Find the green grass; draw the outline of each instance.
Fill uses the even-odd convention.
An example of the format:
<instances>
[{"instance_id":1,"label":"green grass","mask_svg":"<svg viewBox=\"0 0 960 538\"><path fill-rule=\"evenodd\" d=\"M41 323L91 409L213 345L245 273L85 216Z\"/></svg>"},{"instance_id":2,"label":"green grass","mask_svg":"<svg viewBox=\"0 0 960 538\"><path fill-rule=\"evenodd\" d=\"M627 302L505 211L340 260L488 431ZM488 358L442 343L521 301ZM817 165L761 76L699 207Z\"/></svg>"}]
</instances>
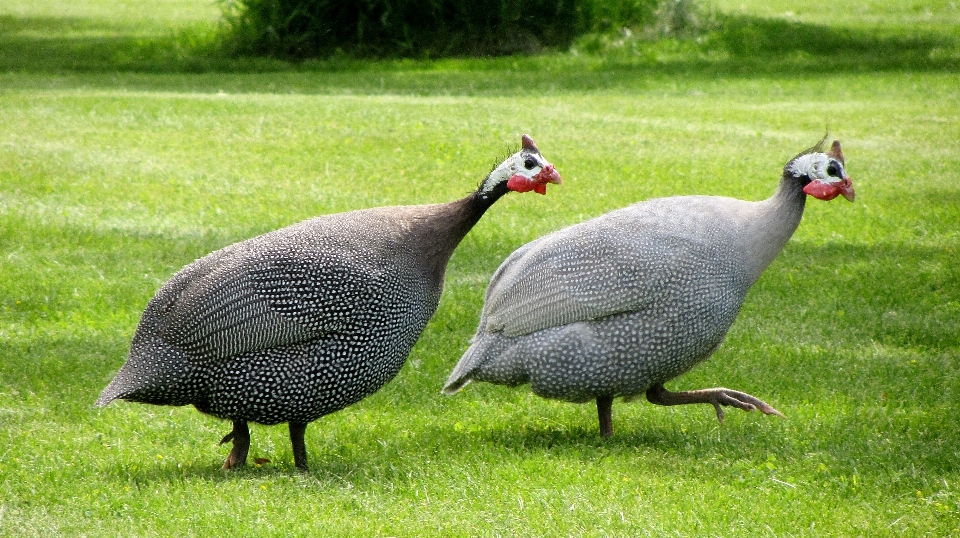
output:
<instances>
[{"instance_id":1,"label":"green grass","mask_svg":"<svg viewBox=\"0 0 960 538\"><path fill-rule=\"evenodd\" d=\"M216 6L183 2L47 2L0 5L0 536L562 536L942 536L960 533L960 89L957 9L943 2L892 9L885 3L784 4L718 2L730 19L702 42L600 41L601 54L559 53L530 58L359 63L341 58L298 65L225 58L209 52ZM92 402L123 361L140 313L157 288L181 266L213 249L311 216L361 207L447 201L469 191L528 132L565 178L548 196L512 195L499 202L470 234L452 259L441 307L398 377L372 398L311 424L306 433L311 472L295 472L285 428L254 426L251 456L272 461L233 473L218 470L228 448L216 444L229 425L192 410L121 403L95 410ZM811 201L798 232L754 289L723 347L710 360L668 386L675 390L722 385L750 392L785 412L787 419L730 411L721 427L708 406L661 408L641 402L614 405L616 437L607 443L598 437L594 407L542 400L521 389L476 384L450 399L438 392L474 330L486 281L503 258L521 244L554 229L648 197L705 192L758 200L771 194L784 162L820 138L826 125L841 140L858 194L857 203ZM730 47L730 36L754 35L751 46ZM785 26L804 40L775 38Z\"/></svg>"}]
</instances>

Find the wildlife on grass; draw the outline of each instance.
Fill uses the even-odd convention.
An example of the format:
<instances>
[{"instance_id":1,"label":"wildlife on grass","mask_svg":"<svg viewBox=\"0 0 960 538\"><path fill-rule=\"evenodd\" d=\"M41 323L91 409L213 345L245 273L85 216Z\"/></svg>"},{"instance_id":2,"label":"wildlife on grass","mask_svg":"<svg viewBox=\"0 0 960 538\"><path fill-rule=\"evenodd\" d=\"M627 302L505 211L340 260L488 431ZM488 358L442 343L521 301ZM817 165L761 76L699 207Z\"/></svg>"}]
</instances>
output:
<instances>
[{"instance_id":1,"label":"wildlife on grass","mask_svg":"<svg viewBox=\"0 0 960 538\"><path fill-rule=\"evenodd\" d=\"M644 393L650 402L661 405L710 403L723 421L722 405L783 416L768 404L748 394L722 387L671 393L663 385L709 357L719 347L751 288L799 226L807 195L826 201L841 195L853 202L854 192L838 140L824 153L826 137L785 164L776 192L765 201L751 202L716 196L682 196L648 200L557 231L520 247L502 263L490 280L476 335L443 387L444 394L456 393L472 380L512 386L528 383L538 396L580 403L596 400L602 436L613 436L611 404L616 396L630 400Z\"/></svg>"},{"instance_id":2,"label":"wildlife on grass","mask_svg":"<svg viewBox=\"0 0 960 538\"><path fill-rule=\"evenodd\" d=\"M248 422L267 424L288 423L295 465L306 469L305 428L309 422L353 404L378 390L397 374L440 301L446 266L455 248L490 206L509 191L546 193L546 184L561 182L558 172L542 155L532 139L524 134L521 150L500 163L469 196L450 203L368 209L317 217L220 249L186 266L165 283L144 310L125 363L95 403L101 407L117 399L160 405L193 405L201 412L233 421L233 429L220 443L234 443L223 467L230 468L245 464L250 442Z\"/></svg>"}]
</instances>

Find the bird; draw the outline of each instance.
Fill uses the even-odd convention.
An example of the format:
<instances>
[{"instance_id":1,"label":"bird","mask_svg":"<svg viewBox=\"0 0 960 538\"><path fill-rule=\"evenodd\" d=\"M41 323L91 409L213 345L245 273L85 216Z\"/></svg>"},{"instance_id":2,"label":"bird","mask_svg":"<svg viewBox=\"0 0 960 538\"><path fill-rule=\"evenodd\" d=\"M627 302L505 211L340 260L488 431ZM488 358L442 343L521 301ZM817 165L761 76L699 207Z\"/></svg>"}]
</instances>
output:
<instances>
[{"instance_id":1,"label":"bird","mask_svg":"<svg viewBox=\"0 0 960 538\"><path fill-rule=\"evenodd\" d=\"M708 403L714 406L720 423L724 417L721 405L783 416L779 411L752 395L722 387L682 392L669 392L663 385L705 360L717 350L738 314L748 291L798 228L808 195L827 201L841 195L853 203L855 193L838 140L825 152L827 136L786 163L774 195L758 203L717 196L676 196L643 201L545 235L517 249L497 268L487 287L476 333L445 383L441 393L454 395L472 380L515 387L526 383L537 396L577 403L596 401L601 436L613 436L612 404L615 397L630 401L645 394L650 403L665 405Z\"/></svg>"},{"instance_id":2,"label":"bird","mask_svg":"<svg viewBox=\"0 0 960 538\"><path fill-rule=\"evenodd\" d=\"M398 373L438 305L448 261L459 243L492 204L510 191L546 194L546 184L561 184L559 172L542 155L530 135L521 136L521 150L504 159L467 197L447 203L371 208L316 217L222 248L190 263L173 275L147 304L135 332L126 361L94 403L100 408L117 399L156 405L192 405L200 412L231 421L234 429L220 441L233 447L222 467L228 470L245 464L250 443L249 421L268 425L288 423L296 469L308 469L304 435L307 424L357 402L380 389Z\"/></svg>"}]
</instances>

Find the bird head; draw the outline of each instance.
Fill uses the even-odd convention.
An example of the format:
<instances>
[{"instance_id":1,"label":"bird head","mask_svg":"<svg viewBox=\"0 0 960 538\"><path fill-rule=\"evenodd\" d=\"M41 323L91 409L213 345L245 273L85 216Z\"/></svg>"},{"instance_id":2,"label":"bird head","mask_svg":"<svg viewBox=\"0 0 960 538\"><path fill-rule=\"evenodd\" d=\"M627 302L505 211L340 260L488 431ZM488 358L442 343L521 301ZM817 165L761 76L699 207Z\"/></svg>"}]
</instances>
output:
<instances>
[{"instance_id":1,"label":"bird head","mask_svg":"<svg viewBox=\"0 0 960 538\"><path fill-rule=\"evenodd\" d=\"M510 156L496 167L488 176L481 185L479 189L481 196L488 196L496 191L503 192L507 190L522 192L534 191L540 194L546 194L546 187L547 183L561 184L561 177L553 165L543 158L532 138L525 134L522 137L522 147L520 151Z\"/></svg>"},{"instance_id":2,"label":"bird head","mask_svg":"<svg viewBox=\"0 0 960 538\"><path fill-rule=\"evenodd\" d=\"M818 199L829 201L841 195L853 203L855 197L855 192L850 178L847 174L844 165L844 160L839 141L834 140L828 153L823 153L821 149L826 137L817 145L794 158L786 167L786 171L796 177L808 181L803 188L803 192Z\"/></svg>"}]
</instances>

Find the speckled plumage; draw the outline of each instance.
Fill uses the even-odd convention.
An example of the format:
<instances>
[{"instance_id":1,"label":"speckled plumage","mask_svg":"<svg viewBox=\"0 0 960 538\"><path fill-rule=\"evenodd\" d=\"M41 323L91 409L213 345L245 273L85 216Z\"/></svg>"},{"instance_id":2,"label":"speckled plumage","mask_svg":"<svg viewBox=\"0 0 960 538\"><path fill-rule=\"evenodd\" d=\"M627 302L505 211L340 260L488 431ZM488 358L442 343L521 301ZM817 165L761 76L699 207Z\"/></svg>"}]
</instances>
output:
<instances>
[{"instance_id":1,"label":"speckled plumage","mask_svg":"<svg viewBox=\"0 0 960 538\"><path fill-rule=\"evenodd\" d=\"M632 397L646 393L653 403L713 403L722 419L719 404L778 413L758 399L727 389L706 389L714 393L669 393L661 385L709 357L723 340L750 289L799 225L805 203L804 187L814 179L828 181L824 163L834 161L842 173L842 156L837 142L829 155L820 152L820 143L787 164L776 193L762 203L710 196L687 196L648 200L552 233L521 247L505 260L490 280L476 336L445 384L444 393L454 393L472 380L515 386L528 383L535 395L575 402L599 401L602 431L609 420L609 402L615 397ZM676 395L692 397L695 401L677 401ZM854 192L846 179L850 199Z\"/></svg>"},{"instance_id":2,"label":"speckled plumage","mask_svg":"<svg viewBox=\"0 0 960 538\"><path fill-rule=\"evenodd\" d=\"M164 405L193 405L200 411L234 421L234 431L223 440L235 440L226 468L244 463L249 436L246 421L268 424L290 422L297 466L306 467L301 433L306 424L356 402L378 390L396 375L437 306L441 294L446 265L454 249L490 205L508 191L508 181L521 182L524 189L542 191L546 182L559 183L559 177L531 140L524 136L524 148L497 167L471 196L446 204L376 208L318 217L220 249L184 267L162 287L143 312L126 363L98 398L98 407L117 399Z\"/></svg>"}]
</instances>

